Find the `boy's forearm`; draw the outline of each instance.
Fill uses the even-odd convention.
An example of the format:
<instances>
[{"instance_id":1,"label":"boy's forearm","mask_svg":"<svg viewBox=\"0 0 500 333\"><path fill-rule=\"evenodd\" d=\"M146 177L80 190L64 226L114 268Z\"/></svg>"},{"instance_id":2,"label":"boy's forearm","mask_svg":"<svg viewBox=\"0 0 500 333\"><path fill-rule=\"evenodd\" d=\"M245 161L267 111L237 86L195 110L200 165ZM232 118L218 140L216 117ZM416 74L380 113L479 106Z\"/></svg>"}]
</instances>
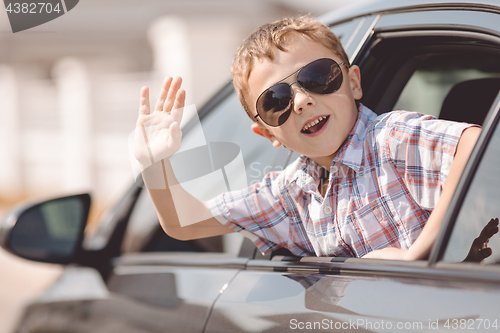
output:
<instances>
[{"instance_id":1,"label":"boy's forearm","mask_svg":"<svg viewBox=\"0 0 500 333\"><path fill-rule=\"evenodd\" d=\"M147 186L147 180L145 179L146 186L149 194L157 211L160 223L164 231L171 237L182 240L189 240L226 234L233 231L223 225L213 217L205 203L194 197L182 188L177 182L169 161L164 159L160 164L155 165L162 170L160 175L165 185L160 188L152 188Z\"/></svg>"},{"instance_id":2,"label":"boy's forearm","mask_svg":"<svg viewBox=\"0 0 500 333\"><path fill-rule=\"evenodd\" d=\"M410 260L415 260L424 259L428 256L433 245L437 237L440 227L458 183L470 155L480 133L481 129L477 127L472 127L467 129L463 132L457 147L454 159L447 178L443 191L437 204L425 225L421 233L408 251L405 251L403 259Z\"/></svg>"}]
</instances>

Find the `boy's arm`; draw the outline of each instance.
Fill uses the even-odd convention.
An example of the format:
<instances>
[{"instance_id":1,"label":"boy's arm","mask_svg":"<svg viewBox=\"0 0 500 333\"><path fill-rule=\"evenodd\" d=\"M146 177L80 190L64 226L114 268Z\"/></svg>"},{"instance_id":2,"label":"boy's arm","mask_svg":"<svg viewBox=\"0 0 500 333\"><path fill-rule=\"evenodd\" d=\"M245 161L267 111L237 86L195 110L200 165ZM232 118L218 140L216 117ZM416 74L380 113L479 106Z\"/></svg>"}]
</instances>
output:
<instances>
[{"instance_id":1,"label":"boy's arm","mask_svg":"<svg viewBox=\"0 0 500 333\"><path fill-rule=\"evenodd\" d=\"M167 180L175 181L175 177L171 166L167 159L161 162L161 166L164 171L166 188L164 189L147 189L158 215L160 224L165 232L172 237L181 240L188 240L216 236L234 232L226 227L213 217L205 202L199 200L186 191L180 186L176 186L176 205L174 202L171 189ZM191 224L184 225L180 222L195 222Z\"/></svg>"},{"instance_id":2,"label":"boy's arm","mask_svg":"<svg viewBox=\"0 0 500 333\"><path fill-rule=\"evenodd\" d=\"M182 240L187 240L215 236L233 232L213 217L205 203L192 196L180 186L175 186L175 193L173 194L170 186L178 184L168 158L174 154L180 147L182 134L179 127L182 116L182 111L185 101L185 92L180 88L182 80L178 77L174 79L167 77L164 82L159 98L154 111L150 114L149 95L149 90L146 86L141 89L140 109L136 127L134 146L134 155L141 165L142 172L146 187L157 211L160 223L164 231L171 237ZM154 186L157 181L161 182L160 186ZM174 204L173 195L175 195L176 203Z\"/></svg>"},{"instance_id":3,"label":"boy's arm","mask_svg":"<svg viewBox=\"0 0 500 333\"><path fill-rule=\"evenodd\" d=\"M435 241L445 214L457 186L458 182L481 131L479 127L471 127L464 130L460 138L456 151L455 156L448 175L441 195L436 206L429 217L422 231L413 244L408 250L403 250L395 248L387 248L373 251L362 257L365 258L390 259L397 260L414 260L425 259L428 255Z\"/></svg>"}]
</instances>

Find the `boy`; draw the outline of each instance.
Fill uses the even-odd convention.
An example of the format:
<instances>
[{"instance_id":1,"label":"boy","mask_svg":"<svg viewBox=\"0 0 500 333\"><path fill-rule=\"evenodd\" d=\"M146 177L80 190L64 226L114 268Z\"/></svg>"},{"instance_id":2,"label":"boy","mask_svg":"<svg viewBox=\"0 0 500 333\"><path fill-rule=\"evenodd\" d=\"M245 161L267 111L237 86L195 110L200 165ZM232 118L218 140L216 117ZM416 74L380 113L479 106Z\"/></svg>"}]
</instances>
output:
<instances>
[{"instance_id":1,"label":"boy","mask_svg":"<svg viewBox=\"0 0 500 333\"><path fill-rule=\"evenodd\" d=\"M362 97L359 67L350 65L338 38L325 26L310 18L303 17L295 19L286 19L262 26L245 41L239 49L232 66L234 84L242 105L254 123L251 127L252 131L270 140L274 147L284 145L302 156L282 172L268 174L262 182L241 191L226 193L206 203L199 201L184 191L174 194L185 204L183 208L173 204L171 186L175 178L168 160L180 147L181 133L179 128L185 97L180 78L166 78L154 111L150 115L148 87L142 89L135 154L140 163L146 166L156 161L151 168L160 168L167 183L165 189L147 189L157 210L162 228L172 237L183 240L220 235L237 231L250 238L263 253L283 246L298 256L347 256L409 260L422 259L427 256L436 237L440 224L466 162L480 132L479 128L467 124L442 121L416 113L395 112L378 116L356 101ZM158 129L144 132L144 123L159 123ZM144 140L147 149L141 149L140 140ZM187 225L181 221L202 221ZM478 257L487 257L486 250Z\"/></svg>"}]
</instances>

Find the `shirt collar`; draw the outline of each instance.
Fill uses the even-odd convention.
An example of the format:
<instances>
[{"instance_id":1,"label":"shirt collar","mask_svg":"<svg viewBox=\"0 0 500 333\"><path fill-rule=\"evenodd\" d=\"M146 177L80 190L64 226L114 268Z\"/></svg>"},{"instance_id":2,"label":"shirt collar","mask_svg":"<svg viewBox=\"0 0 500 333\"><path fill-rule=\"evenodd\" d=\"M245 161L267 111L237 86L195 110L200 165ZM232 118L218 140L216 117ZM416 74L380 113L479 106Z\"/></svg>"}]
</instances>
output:
<instances>
[{"instance_id":1,"label":"shirt collar","mask_svg":"<svg viewBox=\"0 0 500 333\"><path fill-rule=\"evenodd\" d=\"M298 167L292 177L291 182L296 182L296 184L306 191L310 190L315 191L316 188L319 181L322 170L322 167L312 160L306 156L302 155L299 159L298 163Z\"/></svg>"},{"instance_id":2,"label":"shirt collar","mask_svg":"<svg viewBox=\"0 0 500 333\"><path fill-rule=\"evenodd\" d=\"M376 114L364 105L360 104L360 106L357 120L354 126L332 163L332 167L337 161L349 167L357 172L359 171L363 160L364 143L366 135L367 129L377 116Z\"/></svg>"}]
</instances>

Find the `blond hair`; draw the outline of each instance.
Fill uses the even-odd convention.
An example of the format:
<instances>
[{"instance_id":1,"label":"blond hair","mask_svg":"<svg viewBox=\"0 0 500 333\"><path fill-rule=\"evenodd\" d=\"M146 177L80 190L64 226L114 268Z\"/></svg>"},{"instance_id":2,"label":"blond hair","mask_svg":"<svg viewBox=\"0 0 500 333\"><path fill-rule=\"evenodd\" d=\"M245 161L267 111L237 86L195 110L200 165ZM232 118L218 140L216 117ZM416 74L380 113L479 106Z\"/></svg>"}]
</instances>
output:
<instances>
[{"instance_id":1,"label":"blond hair","mask_svg":"<svg viewBox=\"0 0 500 333\"><path fill-rule=\"evenodd\" d=\"M287 51L286 47L289 35L295 33L310 39L321 44L332 51L341 58L344 63L349 66L349 60L337 36L324 24L308 16L302 16L295 18L287 18L261 26L246 39L243 42L238 49L232 64L231 69L234 87L241 103L248 115L254 120L251 115L248 101L245 96L245 92L248 88L248 80L256 60L265 59L273 61L276 50L283 51Z\"/></svg>"}]
</instances>

